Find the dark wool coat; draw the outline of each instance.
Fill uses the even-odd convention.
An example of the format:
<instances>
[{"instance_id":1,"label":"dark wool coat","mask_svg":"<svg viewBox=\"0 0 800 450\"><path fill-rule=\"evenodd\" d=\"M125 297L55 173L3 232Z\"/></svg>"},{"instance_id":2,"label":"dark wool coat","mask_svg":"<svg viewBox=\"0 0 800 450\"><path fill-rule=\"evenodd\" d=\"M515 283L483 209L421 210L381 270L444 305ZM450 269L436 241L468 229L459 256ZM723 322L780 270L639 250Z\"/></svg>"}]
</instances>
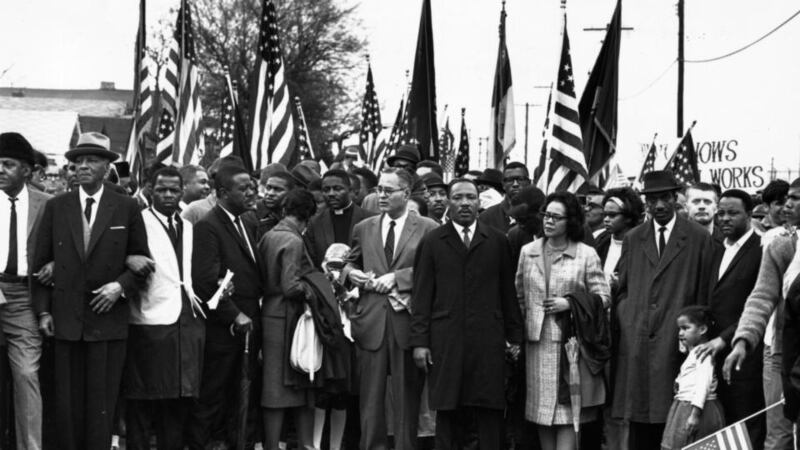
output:
<instances>
[{"instance_id":1,"label":"dark wool coat","mask_svg":"<svg viewBox=\"0 0 800 450\"><path fill-rule=\"evenodd\" d=\"M427 347L431 349L433 364L429 371L430 408L436 410L451 410L461 406L472 406L499 409L505 408L504 383L505 342L520 343L522 339L522 318L514 287L514 266L506 237L499 231L482 223L476 228L468 251L452 223L448 223L430 232L422 241L415 260L412 299L412 317L410 341L411 347Z\"/></svg>"}]
</instances>

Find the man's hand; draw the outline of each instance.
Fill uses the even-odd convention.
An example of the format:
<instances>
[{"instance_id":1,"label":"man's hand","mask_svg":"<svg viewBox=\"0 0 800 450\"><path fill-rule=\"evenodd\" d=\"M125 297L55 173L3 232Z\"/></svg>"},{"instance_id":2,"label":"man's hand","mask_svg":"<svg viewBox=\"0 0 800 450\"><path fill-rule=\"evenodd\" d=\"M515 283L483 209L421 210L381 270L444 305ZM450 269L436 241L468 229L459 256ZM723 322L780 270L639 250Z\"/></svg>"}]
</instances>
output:
<instances>
[{"instance_id":1,"label":"man's hand","mask_svg":"<svg viewBox=\"0 0 800 450\"><path fill-rule=\"evenodd\" d=\"M432 357L430 349L426 347L416 347L413 351L413 358L415 363L417 367L427 373L429 365L433 365Z\"/></svg>"},{"instance_id":2,"label":"man's hand","mask_svg":"<svg viewBox=\"0 0 800 450\"><path fill-rule=\"evenodd\" d=\"M47 337L51 337L54 336L54 324L53 319L51 314L47 313L42 313L39 318L39 329L42 334Z\"/></svg>"},{"instance_id":3,"label":"man's hand","mask_svg":"<svg viewBox=\"0 0 800 450\"><path fill-rule=\"evenodd\" d=\"M741 371L741 366L747 354L746 345L746 341L739 339L735 343L731 352L726 358L723 365L723 375L725 380L729 385L731 382L731 369L735 367L736 372Z\"/></svg>"},{"instance_id":4,"label":"man's hand","mask_svg":"<svg viewBox=\"0 0 800 450\"><path fill-rule=\"evenodd\" d=\"M52 286L54 282L53 281L53 273L54 261L50 261L41 268L37 273L33 274L42 285L47 286Z\"/></svg>"},{"instance_id":5,"label":"man's hand","mask_svg":"<svg viewBox=\"0 0 800 450\"><path fill-rule=\"evenodd\" d=\"M240 312L235 319L232 325L232 328L234 332L239 334L243 334L253 329L253 323L251 319L245 314Z\"/></svg>"},{"instance_id":6,"label":"man's hand","mask_svg":"<svg viewBox=\"0 0 800 450\"><path fill-rule=\"evenodd\" d=\"M375 279L375 291L381 294L386 294L390 292L396 285L396 279L394 273L387 273Z\"/></svg>"},{"instance_id":7,"label":"man's hand","mask_svg":"<svg viewBox=\"0 0 800 450\"><path fill-rule=\"evenodd\" d=\"M140 255L130 255L126 257L125 266L136 275L142 277L146 277L155 270L155 264L153 260L146 256Z\"/></svg>"},{"instance_id":8,"label":"man's hand","mask_svg":"<svg viewBox=\"0 0 800 450\"><path fill-rule=\"evenodd\" d=\"M108 312L114 305L122 294L123 288L119 282L114 281L104 285L99 288L91 292L97 294L90 302L90 306L96 314L102 314Z\"/></svg>"},{"instance_id":9,"label":"man's hand","mask_svg":"<svg viewBox=\"0 0 800 450\"><path fill-rule=\"evenodd\" d=\"M359 287L363 287L364 285L370 278L367 274L360 270L355 269L355 270L350 271L348 277L352 283Z\"/></svg>"},{"instance_id":10,"label":"man's hand","mask_svg":"<svg viewBox=\"0 0 800 450\"><path fill-rule=\"evenodd\" d=\"M231 280L225 288L222 293L223 298L224 297L231 297L234 293L235 291L234 282ZM219 279L218 282L218 286L222 284L223 279Z\"/></svg>"},{"instance_id":11,"label":"man's hand","mask_svg":"<svg viewBox=\"0 0 800 450\"><path fill-rule=\"evenodd\" d=\"M506 350L506 354L514 361L517 361L521 352L521 348L519 344L507 344Z\"/></svg>"},{"instance_id":12,"label":"man's hand","mask_svg":"<svg viewBox=\"0 0 800 450\"><path fill-rule=\"evenodd\" d=\"M701 362L705 360L708 356L714 357L721 351L725 349L726 345L725 341L721 337L717 337L708 342L695 347L694 351L696 356Z\"/></svg>"}]
</instances>

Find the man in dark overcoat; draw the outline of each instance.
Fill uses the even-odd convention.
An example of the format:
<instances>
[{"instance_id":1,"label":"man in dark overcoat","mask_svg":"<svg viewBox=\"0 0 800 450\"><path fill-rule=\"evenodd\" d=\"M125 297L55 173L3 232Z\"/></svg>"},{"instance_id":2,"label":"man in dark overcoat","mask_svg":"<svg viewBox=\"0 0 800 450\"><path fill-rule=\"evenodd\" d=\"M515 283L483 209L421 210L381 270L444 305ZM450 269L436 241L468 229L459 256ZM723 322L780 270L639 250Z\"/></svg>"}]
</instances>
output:
<instances>
[{"instance_id":1,"label":"man in dark overcoat","mask_svg":"<svg viewBox=\"0 0 800 450\"><path fill-rule=\"evenodd\" d=\"M129 255L145 256L149 254L145 229L136 200L105 188L103 182L111 162L119 156L109 150L110 140L103 133L81 133L76 147L66 153L67 159L75 165L80 189L52 198L46 203L37 239L33 269L52 273L52 297L41 308L40 325L46 335L55 335L55 400L58 446L67 450L107 450L110 446L113 421L124 364L130 312L127 302L138 290L141 279L125 265Z\"/></svg>"},{"instance_id":2,"label":"man in dark overcoat","mask_svg":"<svg viewBox=\"0 0 800 450\"><path fill-rule=\"evenodd\" d=\"M480 449L501 449L503 442L504 377L506 346L515 358L518 354L523 331L522 319L514 287L514 270L508 241L500 231L476 221L479 203L477 186L471 180L457 179L449 184L449 207L451 222L428 233L421 243L415 259L410 346L414 348L415 364L428 373L431 408L437 411L436 432L436 449L464 448L463 439L473 416L477 419Z\"/></svg>"},{"instance_id":3,"label":"man in dark overcoat","mask_svg":"<svg viewBox=\"0 0 800 450\"><path fill-rule=\"evenodd\" d=\"M643 191L651 219L635 228L625 236L620 261L620 284L618 296L615 300L616 319L620 324L619 351L614 357L616 365L613 396L612 417L630 420L630 448L640 450L659 449L668 411L673 399L673 387L682 359L678 346L676 318L678 311L687 305L706 303L713 253L712 238L704 228L675 214L676 193L681 188L670 171L656 171L645 174Z\"/></svg>"}]
</instances>

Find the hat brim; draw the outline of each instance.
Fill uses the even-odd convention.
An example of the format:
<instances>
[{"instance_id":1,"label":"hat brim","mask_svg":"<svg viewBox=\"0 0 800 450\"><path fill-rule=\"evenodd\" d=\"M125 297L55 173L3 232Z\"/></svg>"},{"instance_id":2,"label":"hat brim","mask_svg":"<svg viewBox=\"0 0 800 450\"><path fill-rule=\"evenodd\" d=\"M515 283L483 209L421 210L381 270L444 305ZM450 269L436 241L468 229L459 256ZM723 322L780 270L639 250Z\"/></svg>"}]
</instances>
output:
<instances>
[{"instance_id":1,"label":"hat brim","mask_svg":"<svg viewBox=\"0 0 800 450\"><path fill-rule=\"evenodd\" d=\"M415 165L419 162L415 161L409 158L407 158L403 156L393 156L386 159L389 166L393 165L397 160L403 160L411 163Z\"/></svg>"},{"instance_id":2,"label":"hat brim","mask_svg":"<svg viewBox=\"0 0 800 450\"><path fill-rule=\"evenodd\" d=\"M69 161L73 161L79 157L84 156L90 155L94 155L102 157L112 162L117 160L120 156L120 155L114 152L98 147L80 147L69 150L65 154L65 156Z\"/></svg>"},{"instance_id":3,"label":"hat brim","mask_svg":"<svg viewBox=\"0 0 800 450\"><path fill-rule=\"evenodd\" d=\"M639 192L642 194L646 194L657 193L677 191L681 190L683 188L680 186L673 186L671 187L667 186L663 186L661 187L655 187L648 189L644 189Z\"/></svg>"},{"instance_id":4,"label":"hat brim","mask_svg":"<svg viewBox=\"0 0 800 450\"><path fill-rule=\"evenodd\" d=\"M491 187L498 191L500 193L504 193L504 190L503 185L492 181L478 179L475 181L476 185L486 185Z\"/></svg>"}]
</instances>

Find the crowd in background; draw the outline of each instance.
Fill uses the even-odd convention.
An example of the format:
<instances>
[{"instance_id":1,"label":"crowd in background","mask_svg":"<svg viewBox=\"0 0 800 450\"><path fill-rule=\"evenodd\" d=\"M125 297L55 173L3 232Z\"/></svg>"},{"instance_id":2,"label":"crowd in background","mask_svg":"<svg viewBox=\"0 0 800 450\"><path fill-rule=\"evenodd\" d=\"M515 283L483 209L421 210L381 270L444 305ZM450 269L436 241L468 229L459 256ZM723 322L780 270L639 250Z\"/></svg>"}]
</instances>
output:
<instances>
[{"instance_id":1,"label":"crowd in background","mask_svg":"<svg viewBox=\"0 0 800 450\"><path fill-rule=\"evenodd\" d=\"M417 146L402 145L376 174L359 163L357 149L346 149L329 169L307 160L291 168L273 163L254 175L234 155L219 159L208 167L150 165L137 185L101 133L82 133L61 171L64 192L51 197L42 178L47 164L21 134L0 133L0 190L0 344L9 366L0 372L2 414L0 448L109 449L301 448L422 449L678 449L744 419L753 449L795 449L794 425L800 412L800 254L796 251L800 204L800 181L773 180L757 195L700 182L682 187L668 170L646 173L640 186L603 190L587 184L577 192L544 193L533 185L527 166L516 162L447 179L438 163L420 160Z\"/></svg>"}]
</instances>

